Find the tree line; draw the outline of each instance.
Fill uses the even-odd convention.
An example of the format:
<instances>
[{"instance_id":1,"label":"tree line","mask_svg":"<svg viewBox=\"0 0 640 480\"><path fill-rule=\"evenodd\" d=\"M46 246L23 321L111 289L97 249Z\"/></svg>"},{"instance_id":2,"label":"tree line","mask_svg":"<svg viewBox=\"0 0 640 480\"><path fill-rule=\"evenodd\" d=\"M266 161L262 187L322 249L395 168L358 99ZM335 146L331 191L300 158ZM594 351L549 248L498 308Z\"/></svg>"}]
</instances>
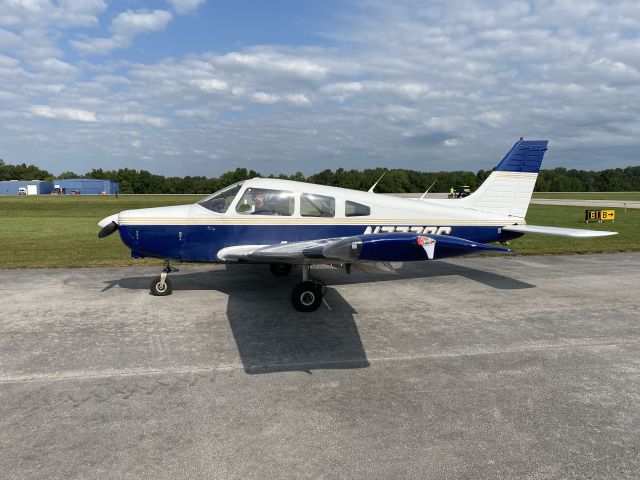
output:
<instances>
[{"instance_id":1,"label":"tree line","mask_svg":"<svg viewBox=\"0 0 640 480\"><path fill-rule=\"evenodd\" d=\"M48 180L70 178L88 178L107 179L120 182L120 193L145 194L204 194L211 193L233 183L262 175L257 171L238 168L213 178L202 176L167 177L146 171L127 168L115 170L94 169L82 175L71 172L62 172L58 177L33 165L8 165L0 159L0 180ZM467 185L474 191L492 171L480 170L475 173L468 171L423 172L404 169L387 169L377 168L360 170L339 168L335 170L327 169L306 177L300 172L290 175L269 175L268 178L278 178L360 190L367 190L385 173L375 189L379 193L410 193L423 192L432 185L430 192L447 192L452 187ZM544 192L555 191L640 191L640 166L592 171L560 168L541 170L534 191Z\"/></svg>"}]
</instances>

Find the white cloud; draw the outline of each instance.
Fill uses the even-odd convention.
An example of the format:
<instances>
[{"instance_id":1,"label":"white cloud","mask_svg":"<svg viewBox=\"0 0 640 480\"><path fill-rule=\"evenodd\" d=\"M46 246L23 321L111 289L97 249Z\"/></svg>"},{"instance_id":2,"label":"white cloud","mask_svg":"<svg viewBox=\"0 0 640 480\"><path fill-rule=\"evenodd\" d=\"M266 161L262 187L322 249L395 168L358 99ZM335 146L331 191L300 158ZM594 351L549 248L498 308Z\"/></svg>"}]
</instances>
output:
<instances>
[{"instance_id":1,"label":"white cloud","mask_svg":"<svg viewBox=\"0 0 640 480\"><path fill-rule=\"evenodd\" d=\"M134 12L129 10L117 15L112 24L112 29L115 35L130 38L139 33L156 31L164 29L168 23L172 20L172 16L170 12L162 10L156 10L152 12Z\"/></svg>"},{"instance_id":2,"label":"white cloud","mask_svg":"<svg viewBox=\"0 0 640 480\"><path fill-rule=\"evenodd\" d=\"M20 67L20 62L18 59L8 56L0 54L0 68L2 68L15 69Z\"/></svg>"},{"instance_id":3,"label":"white cloud","mask_svg":"<svg viewBox=\"0 0 640 480\"><path fill-rule=\"evenodd\" d=\"M296 106L307 107L311 106L312 104L311 100L307 96L303 94L289 94L285 96L286 101L291 104Z\"/></svg>"},{"instance_id":4,"label":"white cloud","mask_svg":"<svg viewBox=\"0 0 640 480\"><path fill-rule=\"evenodd\" d=\"M206 109L192 108L194 109L186 109L176 110L174 113L175 116L187 118L215 119L216 113Z\"/></svg>"},{"instance_id":5,"label":"white cloud","mask_svg":"<svg viewBox=\"0 0 640 480\"><path fill-rule=\"evenodd\" d=\"M52 107L45 105L35 105L27 109L31 114L38 117L53 119L57 119L70 120L82 122L98 122L95 113L90 111L71 108Z\"/></svg>"},{"instance_id":6,"label":"white cloud","mask_svg":"<svg viewBox=\"0 0 640 480\"><path fill-rule=\"evenodd\" d=\"M97 15L103 12L107 9L107 3L103 0L60 0L55 14L57 22L65 26L95 26L99 24Z\"/></svg>"},{"instance_id":7,"label":"white cloud","mask_svg":"<svg viewBox=\"0 0 640 480\"><path fill-rule=\"evenodd\" d=\"M432 117L425 121L424 126L428 129L433 131L444 132L450 132L455 130L465 123L465 118L461 116L446 116L444 117Z\"/></svg>"},{"instance_id":8,"label":"white cloud","mask_svg":"<svg viewBox=\"0 0 640 480\"><path fill-rule=\"evenodd\" d=\"M408 122L413 121L417 118L419 113L417 109L408 107L401 105L394 104L388 106L384 108L384 112L387 119L393 122Z\"/></svg>"},{"instance_id":9,"label":"white cloud","mask_svg":"<svg viewBox=\"0 0 640 480\"><path fill-rule=\"evenodd\" d=\"M498 127L502 126L508 117L508 116L500 112L496 111L487 111L480 114L477 118L477 120L482 123L489 127Z\"/></svg>"},{"instance_id":10,"label":"white cloud","mask_svg":"<svg viewBox=\"0 0 640 480\"><path fill-rule=\"evenodd\" d=\"M133 38L139 34L163 30L173 18L170 12L163 10L155 10L151 12L140 11L136 12L128 10L117 15L111 25L112 36L107 38L84 38L80 40L71 41L71 45L80 52L86 54L106 54L115 49L129 46Z\"/></svg>"},{"instance_id":11,"label":"white cloud","mask_svg":"<svg viewBox=\"0 0 640 480\"><path fill-rule=\"evenodd\" d=\"M205 0L167 0L178 14L186 14L191 12L198 8L201 5L205 3Z\"/></svg>"},{"instance_id":12,"label":"white cloud","mask_svg":"<svg viewBox=\"0 0 640 480\"><path fill-rule=\"evenodd\" d=\"M245 52L233 52L223 56L218 59L218 63L223 65L241 67L261 72L267 72L273 74L281 74L290 75L302 78L320 80L326 77L328 73L328 68L306 58L293 55L285 54L275 51L256 51Z\"/></svg>"},{"instance_id":13,"label":"white cloud","mask_svg":"<svg viewBox=\"0 0 640 480\"><path fill-rule=\"evenodd\" d=\"M5 0L0 3L0 25L5 25L13 27L40 26L52 24L63 27L78 26L98 26L98 15L106 10L108 4L103 0L61 0L56 4L49 0Z\"/></svg>"},{"instance_id":14,"label":"white cloud","mask_svg":"<svg viewBox=\"0 0 640 480\"><path fill-rule=\"evenodd\" d=\"M162 117L141 113L123 113L121 114L108 114L100 115L100 120L108 123L112 123L130 125L138 125L161 128L168 125L167 119Z\"/></svg>"},{"instance_id":15,"label":"white cloud","mask_svg":"<svg viewBox=\"0 0 640 480\"><path fill-rule=\"evenodd\" d=\"M6 49L10 48L15 47L21 44L21 37L10 31L5 29L0 29L0 48Z\"/></svg>"},{"instance_id":16,"label":"white cloud","mask_svg":"<svg viewBox=\"0 0 640 480\"><path fill-rule=\"evenodd\" d=\"M321 89L322 92L327 94L333 98L339 101L343 102L350 97L359 93L363 91L363 84L360 82L354 81L352 82L344 82L332 83L322 86Z\"/></svg>"},{"instance_id":17,"label":"white cloud","mask_svg":"<svg viewBox=\"0 0 640 480\"><path fill-rule=\"evenodd\" d=\"M222 91L228 89L228 85L227 82L218 79L212 78L206 79L200 79L192 80L191 84L195 86L202 91L212 93L210 92Z\"/></svg>"},{"instance_id":18,"label":"white cloud","mask_svg":"<svg viewBox=\"0 0 640 480\"><path fill-rule=\"evenodd\" d=\"M280 98L276 95L263 92L257 92L253 95L253 99L256 103L267 104L271 104L276 103L279 99Z\"/></svg>"},{"instance_id":19,"label":"white cloud","mask_svg":"<svg viewBox=\"0 0 640 480\"><path fill-rule=\"evenodd\" d=\"M55 58L47 58L36 63L40 71L46 72L53 75L74 76L79 74L80 70L78 68L60 60Z\"/></svg>"}]
</instances>

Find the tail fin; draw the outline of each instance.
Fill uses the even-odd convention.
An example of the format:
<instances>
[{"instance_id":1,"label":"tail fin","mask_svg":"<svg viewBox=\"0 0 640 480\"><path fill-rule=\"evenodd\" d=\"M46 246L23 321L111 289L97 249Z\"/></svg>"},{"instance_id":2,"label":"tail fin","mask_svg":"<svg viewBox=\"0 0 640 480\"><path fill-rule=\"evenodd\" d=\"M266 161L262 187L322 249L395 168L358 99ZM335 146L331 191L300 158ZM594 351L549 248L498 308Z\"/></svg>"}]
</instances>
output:
<instances>
[{"instance_id":1,"label":"tail fin","mask_svg":"<svg viewBox=\"0 0 640 480\"><path fill-rule=\"evenodd\" d=\"M547 150L547 140L527 141L520 139L512 148L477 190L469 196L459 200L461 206L496 214L513 216L521 218L525 217L545 151Z\"/></svg>"}]
</instances>

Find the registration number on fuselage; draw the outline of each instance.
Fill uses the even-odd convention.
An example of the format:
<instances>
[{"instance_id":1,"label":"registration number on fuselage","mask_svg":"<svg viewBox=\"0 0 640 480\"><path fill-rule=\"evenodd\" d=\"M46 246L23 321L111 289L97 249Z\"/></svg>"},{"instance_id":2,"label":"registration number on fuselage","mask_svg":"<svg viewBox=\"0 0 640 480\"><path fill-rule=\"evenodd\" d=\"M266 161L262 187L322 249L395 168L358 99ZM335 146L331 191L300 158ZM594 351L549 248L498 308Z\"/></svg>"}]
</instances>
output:
<instances>
[{"instance_id":1,"label":"registration number on fuselage","mask_svg":"<svg viewBox=\"0 0 640 480\"><path fill-rule=\"evenodd\" d=\"M382 226L369 226L365 229L364 234L369 234L390 233L397 232L410 233L427 234L446 235L451 234L451 226L398 226L384 225Z\"/></svg>"}]
</instances>

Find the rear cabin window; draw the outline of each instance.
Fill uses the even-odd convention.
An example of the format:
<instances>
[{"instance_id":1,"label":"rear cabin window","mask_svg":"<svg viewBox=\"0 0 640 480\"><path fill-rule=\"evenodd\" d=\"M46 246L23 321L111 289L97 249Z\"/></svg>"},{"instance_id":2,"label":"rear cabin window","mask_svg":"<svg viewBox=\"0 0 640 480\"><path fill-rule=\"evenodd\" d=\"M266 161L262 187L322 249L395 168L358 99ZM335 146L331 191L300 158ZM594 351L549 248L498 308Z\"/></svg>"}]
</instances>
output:
<instances>
[{"instance_id":1,"label":"rear cabin window","mask_svg":"<svg viewBox=\"0 0 640 480\"><path fill-rule=\"evenodd\" d=\"M241 214L254 215L270 215L291 216L294 211L294 197L293 192L277 190L253 188L247 188L243 194L236 207L236 211Z\"/></svg>"},{"instance_id":2,"label":"rear cabin window","mask_svg":"<svg viewBox=\"0 0 640 480\"><path fill-rule=\"evenodd\" d=\"M199 202L200 205L216 213L222 213L226 212L228 208L238 193L242 185L242 181L238 183L229 186L215 193Z\"/></svg>"},{"instance_id":3,"label":"rear cabin window","mask_svg":"<svg viewBox=\"0 0 640 480\"><path fill-rule=\"evenodd\" d=\"M370 215L370 208L369 206L350 201L346 201L345 208L345 216L349 217L358 216L366 216Z\"/></svg>"},{"instance_id":4,"label":"rear cabin window","mask_svg":"<svg viewBox=\"0 0 640 480\"><path fill-rule=\"evenodd\" d=\"M300 199L300 210L301 216L312 217L335 217L335 198L321 195L302 193Z\"/></svg>"}]
</instances>

